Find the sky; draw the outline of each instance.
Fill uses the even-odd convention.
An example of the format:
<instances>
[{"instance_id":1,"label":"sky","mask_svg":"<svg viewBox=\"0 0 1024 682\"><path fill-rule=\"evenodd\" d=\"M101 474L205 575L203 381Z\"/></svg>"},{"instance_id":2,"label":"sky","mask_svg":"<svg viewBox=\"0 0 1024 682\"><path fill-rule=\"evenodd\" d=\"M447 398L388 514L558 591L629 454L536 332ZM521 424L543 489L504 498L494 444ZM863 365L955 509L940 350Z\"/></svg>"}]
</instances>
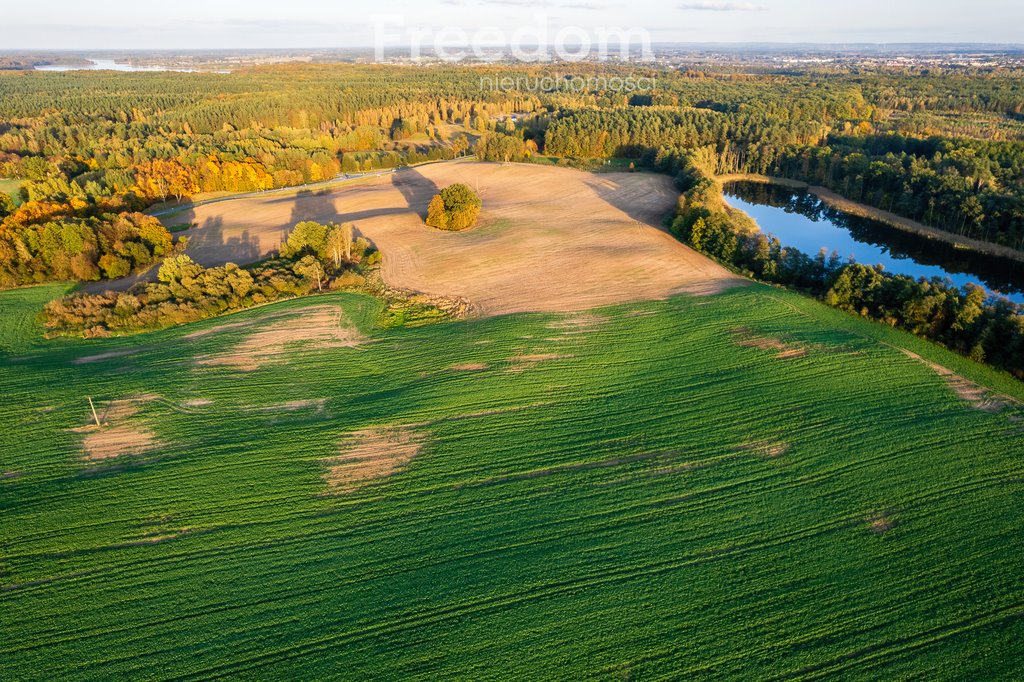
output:
<instances>
[{"instance_id":1,"label":"sky","mask_svg":"<svg viewBox=\"0 0 1024 682\"><path fill-rule=\"evenodd\" d=\"M752 42L855 43L954 42L1024 43L1024 0L568 0L333 0L176 0L170 3L132 0L51 0L44 2L12 2L3 12L6 24L0 38L0 51L22 50L215 49L373 47L377 36L382 44L398 47L410 43L410 31L420 31L422 45L466 43L464 35L488 45L503 34L510 39L518 30L524 44L543 26L552 42L562 29L568 36L605 29L645 29L653 42Z\"/></svg>"}]
</instances>

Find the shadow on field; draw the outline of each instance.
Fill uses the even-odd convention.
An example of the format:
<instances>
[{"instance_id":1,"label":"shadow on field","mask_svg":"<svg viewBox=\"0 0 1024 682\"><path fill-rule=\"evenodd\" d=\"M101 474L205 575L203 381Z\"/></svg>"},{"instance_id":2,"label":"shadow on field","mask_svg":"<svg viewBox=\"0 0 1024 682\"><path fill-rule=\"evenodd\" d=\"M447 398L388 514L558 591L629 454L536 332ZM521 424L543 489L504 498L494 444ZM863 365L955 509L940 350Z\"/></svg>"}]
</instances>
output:
<instances>
[{"instance_id":1,"label":"shadow on field","mask_svg":"<svg viewBox=\"0 0 1024 682\"><path fill-rule=\"evenodd\" d=\"M196 262L206 267L219 266L231 262L241 265L259 260L263 253L259 237L250 235L247 230L236 236L226 236L223 227L223 220L220 216L209 218L201 224L179 233L173 236L187 238L188 244L185 253ZM137 273L115 280L103 280L83 285L80 290L86 293L99 293L105 291L126 291L139 282L153 282L157 279L160 263L156 263L145 271ZM192 209L174 215L174 224L194 223L196 215Z\"/></svg>"},{"instance_id":2,"label":"shadow on field","mask_svg":"<svg viewBox=\"0 0 1024 682\"><path fill-rule=\"evenodd\" d=\"M304 190L297 193L293 200L290 226L305 221L313 221L325 223L337 221L337 213L335 205L335 196L330 189L316 191Z\"/></svg>"},{"instance_id":3,"label":"shadow on field","mask_svg":"<svg viewBox=\"0 0 1024 682\"><path fill-rule=\"evenodd\" d=\"M610 205L620 210L632 219L663 230L663 219L674 206L675 199L667 191L664 202L650 201L650 195L643 197L639 197L611 179L598 176L587 179L586 184L596 192L598 196Z\"/></svg>"},{"instance_id":4,"label":"shadow on field","mask_svg":"<svg viewBox=\"0 0 1024 682\"><path fill-rule=\"evenodd\" d=\"M82 284L76 291L89 294L96 294L108 291L126 291L138 282L149 282L156 281L157 275L159 268L159 264L155 264L146 270L121 278L114 280L103 280Z\"/></svg>"},{"instance_id":5,"label":"shadow on field","mask_svg":"<svg viewBox=\"0 0 1024 682\"><path fill-rule=\"evenodd\" d=\"M201 225L185 233L189 240L186 253L198 263L207 267L223 265L228 262L239 264L246 264L260 259L263 253L259 238L251 236L247 230L236 236L226 237L223 228L223 220L220 216L209 218Z\"/></svg>"},{"instance_id":6,"label":"shadow on field","mask_svg":"<svg viewBox=\"0 0 1024 682\"><path fill-rule=\"evenodd\" d=\"M338 212L336 202L338 195L335 190L328 189L315 192L309 191L300 192L294 197L288 199L293 202L291 217L287 229L283 231L282 242L287 235L288 231L297 223L308 220L323 223L344 223L370 219L384 216L406 214L408 209L400 207L382 208L348 212ZM349 191L360 191L357 189Z\"/></svg>"},{"instance_id":7,"label":"shadow on field","mask_svg":"<svg viewBox=\"0 0 1024 682\"><path fill-rule=\"evenodd\" d=\"M393 181L394 186L400 191L406 201L408 208L414 211L425 221L427 214L427 209L430 201L440 190L434 182L424 176L414 167L402 170L395 174Z\"/></svg>"}]
</instances>

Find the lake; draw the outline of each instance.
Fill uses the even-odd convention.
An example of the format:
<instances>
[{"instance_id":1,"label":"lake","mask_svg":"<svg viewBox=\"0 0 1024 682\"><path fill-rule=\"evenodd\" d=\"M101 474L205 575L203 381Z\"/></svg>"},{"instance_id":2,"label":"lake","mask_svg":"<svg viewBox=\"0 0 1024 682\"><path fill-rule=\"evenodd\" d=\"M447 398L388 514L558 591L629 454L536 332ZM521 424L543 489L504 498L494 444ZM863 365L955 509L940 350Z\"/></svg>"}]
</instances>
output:
<instances>
[{"instance_id":1,"label":"lake","mask_svg":"<svg viewBox=\"0 0 1024 682\"><path fill-rule=\"evenodd\" d=\"M44 65L34 67L38 71L87 71L106 70L128 72L156 72L163 71L186 72L195 72L197 69L181 68L175 68L160 66L135 66L124 63L119 63L112 59L88 59L92 64L75 66L61 65Z\"/></svg>"},{"instance_id":2,"label":"lake","mask_svg":"<svg viewBox=\"0 0 1024 682\"><path fill-rule=\"evenodd\" d=\"M727 203L751 216L765 233L773 235L786 247L795 248L813 257L823 248L866 265L881 265L889 273L928 278L938 277L949 280L959 288L971 282L1019 303L1024 303L1024 263L956 248L951 244L901 230L880 222L851 215L832 208L810 193L777 185L749 182L730 182L724 188Z\"/></svg>"}]
</instances>

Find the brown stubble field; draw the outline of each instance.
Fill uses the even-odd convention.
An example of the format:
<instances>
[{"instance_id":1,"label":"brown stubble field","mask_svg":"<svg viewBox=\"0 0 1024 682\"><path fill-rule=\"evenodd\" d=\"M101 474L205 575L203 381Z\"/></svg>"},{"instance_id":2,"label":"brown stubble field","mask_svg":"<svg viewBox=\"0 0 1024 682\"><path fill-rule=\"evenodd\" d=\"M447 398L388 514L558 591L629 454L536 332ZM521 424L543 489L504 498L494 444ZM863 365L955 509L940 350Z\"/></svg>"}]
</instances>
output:
<instances>
[{"instance_id":1,"label":"brown stubble field","mask_svg":"<svg viewBox=\"0 0 1024 682\"><path fill-rule=\"evenodd\" d=\"M435 295L460 296L471 301L479 313L486 315L533 311L568 311L639 300L662 299L676 293L710 294L743 283L723 268L678 242L659 226L678 196L668 177L638 173L593 174L570 169L521 164L503 165L468 161L427 165L320 191L250 197L204 205L165 218L168 223L193 222L198 226L184 233L189 239L188 254L204 265L251 262L275 252L290 227L302 220L350 222L383 252L382 276L389 286ZM422 224L427 204L439 188L461 181L478 190L485 205L477 228L460 233L439 232Z\"/></svg>"}]
</instances>

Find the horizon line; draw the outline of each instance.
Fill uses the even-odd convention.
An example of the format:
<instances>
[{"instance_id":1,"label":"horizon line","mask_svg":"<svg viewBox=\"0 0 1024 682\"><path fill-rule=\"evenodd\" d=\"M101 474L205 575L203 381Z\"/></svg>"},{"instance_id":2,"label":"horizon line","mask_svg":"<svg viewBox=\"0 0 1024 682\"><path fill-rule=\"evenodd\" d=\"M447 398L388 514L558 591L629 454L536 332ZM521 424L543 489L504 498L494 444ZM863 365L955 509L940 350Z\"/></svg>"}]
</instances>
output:
<instances>
[{"instance_id":1,"label":"horizon line","mask_svg":"<svg viewBox=\"0 0 1024 682\"><path fill-rule=\"evenodd\" d=\"M649 46L738 47L800 47L833 48L875 47L991 48L1024 50L1024 43L961 41L862 41L837 42L799 41L662 41L650 41ZM372 45L342 46L232 47L181 47L147 48L114 47L96 48L37 47L27 48L0 49L0 55L19 55L33 53L151 53L170 52L189 53L276 52L306 52L352 51L359 50L372 51L377 48ZM409 48L399 45L384 47L389 51L401 51ZM443 47L449 48L469 46L454 43ZM511 45L493 44L484 47L498 48Z\"/></svg>"}]
</instances>

